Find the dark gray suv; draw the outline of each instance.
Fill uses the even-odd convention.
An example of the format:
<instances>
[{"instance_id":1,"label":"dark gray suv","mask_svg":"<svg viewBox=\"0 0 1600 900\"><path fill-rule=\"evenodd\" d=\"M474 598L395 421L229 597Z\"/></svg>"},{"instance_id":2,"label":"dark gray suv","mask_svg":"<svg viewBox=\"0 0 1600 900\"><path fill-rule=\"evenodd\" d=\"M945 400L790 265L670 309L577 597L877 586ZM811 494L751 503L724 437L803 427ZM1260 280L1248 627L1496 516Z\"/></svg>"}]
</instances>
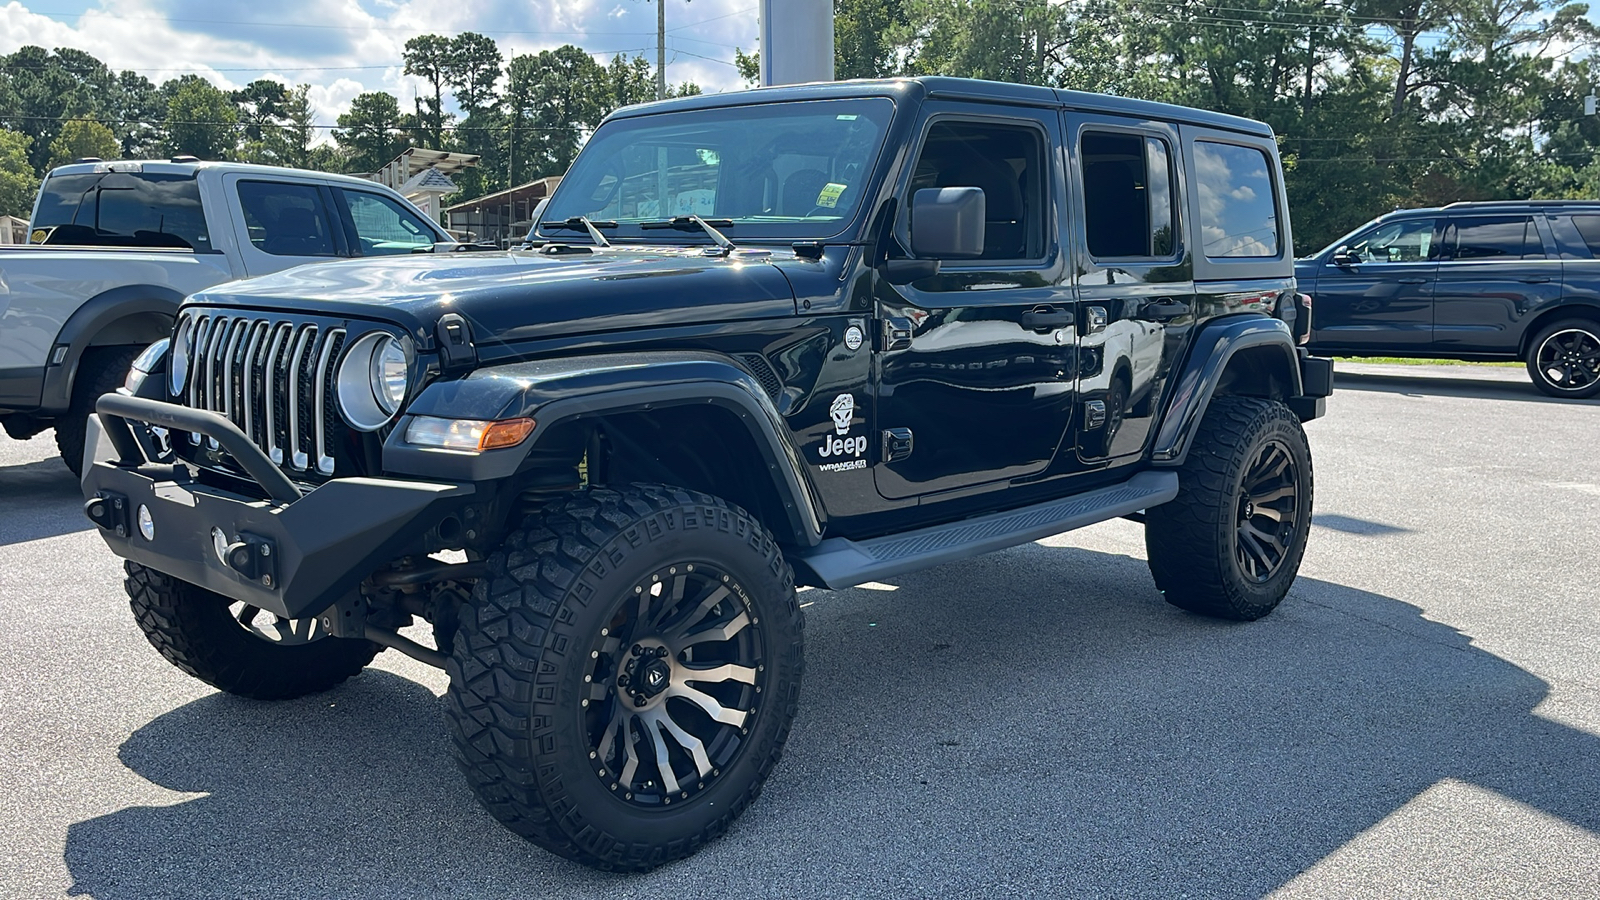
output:
<instances>
[{"instance_id":1,"label":"dark gray suv","mask_svg":"<svg viewBox=\"0 0 1600 900\"><path fill-rule=\"evenodd\" d=\"M1317 354L1483 360L1524 360L1535 385L1550 396L1578 399L1600 395L1600 201L1506 201L1451 204L1441 208L1401 210L1377 218L1295 265L1299 289L1313 298L1315 311L1310 347Z\"/></svg>"}]
</instances>

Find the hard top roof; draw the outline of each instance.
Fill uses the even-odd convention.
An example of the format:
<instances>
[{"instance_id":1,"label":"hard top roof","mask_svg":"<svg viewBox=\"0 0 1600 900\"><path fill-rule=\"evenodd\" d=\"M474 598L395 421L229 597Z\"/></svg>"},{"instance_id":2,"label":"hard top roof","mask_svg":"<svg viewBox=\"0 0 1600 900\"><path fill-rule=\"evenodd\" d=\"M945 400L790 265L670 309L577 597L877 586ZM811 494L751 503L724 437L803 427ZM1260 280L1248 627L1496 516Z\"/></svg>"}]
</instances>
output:
<instances>
[{"instance_id":1,"label":"hard top roof","mask_svg":"<svg viewBox=\"0 0 1600 900\"><path fill-rule=\"evenodd\" d=\"M974 79L930 76L926 77L840 81L770 87L742 91L700 95L646 103L617 110L609 118L623 118L677 111L789 101L883 96L898 99L954 99L1099 112L1187 123L1269 137L1273 134L1267 125L1250 119L1188 107L1094 93Z\"/></svg>"}]
</instances>

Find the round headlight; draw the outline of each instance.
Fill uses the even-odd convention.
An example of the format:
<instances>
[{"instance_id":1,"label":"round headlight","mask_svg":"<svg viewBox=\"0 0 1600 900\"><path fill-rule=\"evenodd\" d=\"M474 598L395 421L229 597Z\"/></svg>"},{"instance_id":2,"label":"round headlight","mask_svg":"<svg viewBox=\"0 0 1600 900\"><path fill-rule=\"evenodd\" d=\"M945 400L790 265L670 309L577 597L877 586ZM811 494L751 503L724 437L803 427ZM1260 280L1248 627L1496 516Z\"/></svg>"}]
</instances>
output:
<instances>
[{"instance_id":1,"label":"round headlight","mask_svg":"<svg viewBox=\"0 0 1600 900\"><path fill-rule=\"evenodd\" d=\"M192 317L184 317L181 322L170 346L170 357L168 363L170 394L177 395L183 391L187 378L194 334L193 321Z\"/></svg>"},{"instance_id":2,"label":"round headlight","mask_svg":"<svg viewBox=\"0 0 1600 900\"><path fill-rule=\"evenodd\" d=\"M342 415L350 426L361 431L374 431L389 423L398 411L406 396L408 371L404 350L399 341L387 333L373 331L354 342L340 362L336 379L336 393Z\"/></svg>"},{"instance_id":3,"label":"round headlight","mask_svg":"<svg viewBox=\"0 0 1600 900\"><path fill-rule=\"evenodd\" d=\"M407 386L407 368L403 350L398 341L388 336L378 347L372 356L371 369L371 381L375 397L382 408L389 413L395 412L404 400Z\"/></svg>"}]
</instances>

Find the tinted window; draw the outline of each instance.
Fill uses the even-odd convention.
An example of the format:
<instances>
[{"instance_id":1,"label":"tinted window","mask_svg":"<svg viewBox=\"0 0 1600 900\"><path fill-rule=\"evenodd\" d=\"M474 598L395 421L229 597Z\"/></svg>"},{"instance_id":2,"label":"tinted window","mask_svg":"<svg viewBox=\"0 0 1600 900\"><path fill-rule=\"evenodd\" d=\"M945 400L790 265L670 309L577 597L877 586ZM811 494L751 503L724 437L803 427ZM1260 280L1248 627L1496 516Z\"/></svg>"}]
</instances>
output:
<instances>
[{"instance_id":1,"label":"tinted window","mask_svg":"<svg viewBox=\"0 0 1600 900\"><path fill-rule=\"evenodd\" d=\"M335 256L336 250L330 231L330 223L320 190L312 185L259 181L240 181L237 189L251 244L266 253L283 256Z\"/></svg>"},{"instance_id":2,"label":"tinted window","mask_svg":"<svg viewBox=\"0 0 1600 900\"><path fill-rule=\"evenodd\" d=\"M1424 262L1430 259L1434 249L1435 220L1430 218L1385 223L1347 245L1348 251L1364 264L1411 263Z\"/></svg>"},{"instance_id":3,"label":"tinted window","mask_svg":"<svg viewBox=\"0 0 1600 900\"><path fill-rule=\"evenodd\" d=\"M1195 173L1199 199L1201 240L1206 257L1215 258L1247 258L1274 257L1279 254L1279 232L1276 214L1277 210L1268 156L1259 149L1207 141L1196 141L1194 145Z\"/></svg>"},{"instance_id":4,"label":"tinted window","mask_svg":"<svg viewBox=\"0 0 1600 900\"><path fill-rule=\"evenodd\" d=\"M420 216L388 197L359 191L339 191L346 204L355 229L359 255L380 255L407 254L419 247L431 247L436 241L435 233Z\"/></svg>"},{"instance_id":5,"label":"tinted window","mask_svg":"<svg viewBox=\"0 0 1600 900\"><path fill-rule=\"evenodd\" d=\"M640 223L689 214L733 221L731 237L822 237L838 233L857 211L894 108L891 100L874 98L830 101L786 102L613 119L597 130L555 192L542 221L562 221L577 215L619 223L605 232L611 239L660 241L662 232L640 230ZM694 232L678 232L673 241L705 241L709 238ZM540 235L573 239L574 233L541 227Z\"/></svg>"},{"instance_id":6,"label":"tinted window","mask_svg":"<svg viewBox=\"0 0 1600 900\"><path fill-rule=\"evenodd\" d=\"M986 219L983 259L1037 259L1045 256L1043 135L1037 128L944 120L931 125L912 175L910 193L920 189L950 187L978 187L984 191Z\"/></svg>"},{"instance_id":7,"label":"tinted window","mask_svg":"<svg viewBox=\"0 0 1600 900\"><path fill-rule=\"evenodd\" d=\"M1448 245L1451 251L1450 258L1457 260L1544 258L1541 238L1530 216L1501 216L1457 220L1452 225L1452 238Z\"/></svg>"},{"instance_id":8,"label":"tinted window","mask_svg":"<svg viewBox=\"0 0 1600 900\"><path fill-rule=\"evenodd\" d=\"M1600 216L1588 215L1576 215L1571 217L1572 222L1579 232L1593 257L1600 258Z\"/></svg>"},{"instance_id":9,"label":"tinted window","mask_svg":"<svg viewBox=\"0 0 1600 900\"><path fill-rule=\"evenodd\" d=\"M192 174L166 174L123 172L107 172L52 176L45 181L29 233L46 232L41 243L58 244L211 250L197 185Z\"/></svg>"},{"instance_id":10,"label":"tinted window","mask_svg":"<svg viewBox=\"0 0 1600 900\"><path fill-rule=\"evenodd\" d=\"M1085 195L1085 228L1089 252L1097 258L1126 257L1165 257L1173 253L1174 241L1169 153L1165 141L1131 134L1085 133L1081 142L1080 159Z\"/></svg>"}]
</instances>

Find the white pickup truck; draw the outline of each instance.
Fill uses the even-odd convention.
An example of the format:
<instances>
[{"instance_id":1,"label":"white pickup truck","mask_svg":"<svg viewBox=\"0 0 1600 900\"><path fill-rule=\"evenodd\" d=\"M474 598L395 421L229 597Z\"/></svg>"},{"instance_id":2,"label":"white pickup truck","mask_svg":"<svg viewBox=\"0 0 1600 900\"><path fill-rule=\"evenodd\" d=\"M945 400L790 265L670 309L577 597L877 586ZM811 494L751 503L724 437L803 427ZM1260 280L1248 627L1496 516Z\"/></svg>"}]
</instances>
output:
<instances>
[{"instance_id":1,"label":"white pickup truck","mask_svg":"<svg viewBox=\"0 0 1600 900\"><path fill-rule=\"evenodd\" d=\"M178 304L190 293L227 281L266 274L316 260L431 251L441 244L457 247L445 231L393 190L364 179L295 169L202 161L182 157L169 161L84 162L54 169L44 181L31 219L29 246L0 249L0 423L12 438L25 439L53 426L61 455L75 473L80 469L86 419L99 395L120 386L132 360L144 346L169 334Z\"/></svg>"}]
</instances>

